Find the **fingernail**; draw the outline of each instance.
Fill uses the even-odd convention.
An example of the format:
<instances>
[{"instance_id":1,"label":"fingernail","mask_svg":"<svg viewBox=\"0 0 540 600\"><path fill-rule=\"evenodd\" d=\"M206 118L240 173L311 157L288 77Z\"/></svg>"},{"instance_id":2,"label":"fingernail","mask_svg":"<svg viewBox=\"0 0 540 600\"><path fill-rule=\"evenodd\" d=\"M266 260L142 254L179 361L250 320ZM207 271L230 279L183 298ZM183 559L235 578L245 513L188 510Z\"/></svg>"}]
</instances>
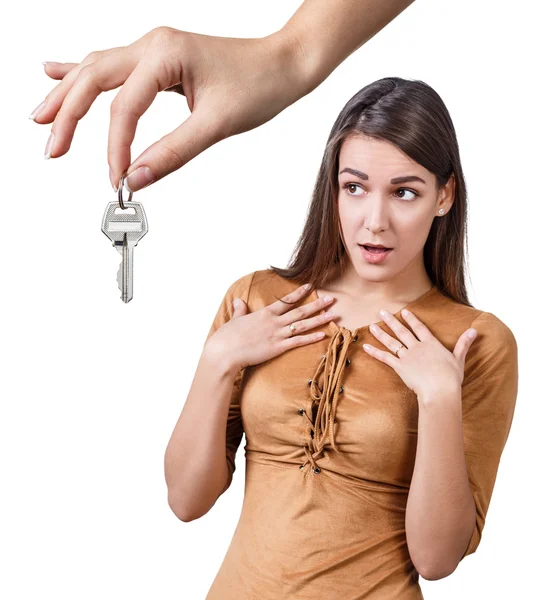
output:
<instances>
[{"instance_id":1,"label":"fingernail","mask_svg":"<svg viewBox=\"0 0 540 600\"><path fill-rule=\"evenodd\" d=\"M115 193L116 191L117 193L118 189L114 183L113 174L111 168L109 168L109 176L111 184Z\"/></svg>"},{"instance_id":2,"label":"fingernail","mask_svg":"<svg viewBox=\"0 0 540 600\"><path fill-rule=\"evenodd\" d=\"M49 159L51 155L53 149L55 136L53 132L51 132L51 133L48 140L46 145L44 159Z\"/></svg>"},{"instance_id":3,"label":"fingernail","mask_svg":"<svg viewBox=\"0 0 540 600\"><path fill-rule=\"evenodd\" d=\"M155 181L155 177L149 167L143 166L138 168L132 173L124 180L124 185L128 192L134 192L139 190L145 187Z\"/></svg>"},{"instance_id":4,"label":"fingernail","mask_svg":"<svg viewBox=\"0 0 540 600\"><path fill-rule=\"evenodd\" d=\"M474 339L476 335L476 330L473 329L468 332L468 336L470 339Z\"/></svg>"},{"instance_id":5,"label":"fingernail","mask_svg":"<svg viewBox=\"0 0 540 600\"><path fill-rule=\"evenodd\" d=\"M28 119L35 120L35 118L38 114L44 108L47 103L47 100L45 100L37 107L34 110L29 117L30 118Z\"/></svg>"}]
</instances>

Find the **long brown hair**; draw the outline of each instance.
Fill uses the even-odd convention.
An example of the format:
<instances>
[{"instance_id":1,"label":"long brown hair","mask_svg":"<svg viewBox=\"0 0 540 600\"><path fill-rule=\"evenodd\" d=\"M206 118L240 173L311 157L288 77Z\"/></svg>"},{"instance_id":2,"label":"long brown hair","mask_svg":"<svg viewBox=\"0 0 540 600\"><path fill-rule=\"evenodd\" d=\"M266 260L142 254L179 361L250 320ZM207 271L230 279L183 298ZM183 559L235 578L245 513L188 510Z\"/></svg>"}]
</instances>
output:
<instances>
[{"instance_id":1,"label":"long brown hair","mask_svg":"<svg viewBox=\"0 0 540 600\"><path fill-rule=\"evenodd\" d=\"M288 268L270 267L272 271L284 278L297 281L299 285L310 282L315 290L322 286L345 266L345 249L340 234L339 216L337 208L339 153L344 140L351 135L363 135L387 141L395 145L415 161L435 175L438 189L447 183L453 172L455 180L454 203L447 214L434 219L424 247L424 263L428 276L440 291L457 302L470 306L465 281L467 266L467 195L455 130L448 111L439 95L427 84L418 80L408 80L397 77L386 77L365 86L348 101L338 116L330 132L316 181L303 231L295 247Z\"/></svg>"}]
</instances>

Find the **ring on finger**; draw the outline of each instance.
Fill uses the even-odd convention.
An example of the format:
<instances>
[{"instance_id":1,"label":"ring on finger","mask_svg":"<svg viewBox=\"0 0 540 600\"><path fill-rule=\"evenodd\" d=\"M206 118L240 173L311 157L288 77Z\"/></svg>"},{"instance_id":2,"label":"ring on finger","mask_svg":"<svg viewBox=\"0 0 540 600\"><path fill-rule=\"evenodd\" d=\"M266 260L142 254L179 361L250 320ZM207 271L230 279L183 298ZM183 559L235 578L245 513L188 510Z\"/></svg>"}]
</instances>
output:
<instances>
[{"instance_id":1,"label":"ring on finger","mask_svg":"<svg viewBox=\"0 0 540 600\"><path fill-rule=\"evenodd\" d=\"M399 357L399 354L398 354L401 349L405 348L405 346L404 345L400 343L400 345L398 349L394 351L395 355Z\"/></svg>"},{"instance_id":2,"label":"ring on finger","mask_svg":"<svg viewBox=\"0 0 540 600\"><path fill-rule=\"evenodd\" d=\"M295 323L291 323L289 326L289 328L292 333L293 336L296 332L297 326Z\"/></svg>"}]
</instances>

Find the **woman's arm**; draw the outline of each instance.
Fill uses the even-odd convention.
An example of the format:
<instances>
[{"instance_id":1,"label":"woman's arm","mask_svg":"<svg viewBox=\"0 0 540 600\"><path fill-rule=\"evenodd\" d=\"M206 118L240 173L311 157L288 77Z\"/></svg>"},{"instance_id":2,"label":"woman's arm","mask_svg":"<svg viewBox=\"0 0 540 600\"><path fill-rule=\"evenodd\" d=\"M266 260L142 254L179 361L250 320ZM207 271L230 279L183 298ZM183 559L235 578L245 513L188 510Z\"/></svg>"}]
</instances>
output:
<instances>
[{"instance_id":1,"label":"woman's arm","mask_svg":"<svg viewBox=\"0 0 540 600\"><path fill-rule=\"evenodd\" d=\"M516 340L510 328L492 313L482 312L471 324L478 334L466 357L464 378L461 390L442 390L443 395L436 398L419 398L418 442L415 464L406 511L406 528L407 542L412 561L425 579L440 579L452 573L463 558L475 552L479 546L502 454L508 438L515 410L518 388L518 349Z\"/></svg>"},{"instance_id":2,"label":"woman's arm","mask_svg":"<svg viewBox=\"0 0 540 600\"><path fill-rule=\"evenodd\" d=\"M273 35L278 39L283 36L289 42L291 38L295 41L298 51L298 58L304 69L304 82L308 84L304 95L310 92L329 76L337 66L351 54L373 37L415 0L305 0L299 8L281 30Z\"/></svg>"},{"instance_id":3,"label":"woman's arm","mask_svg":"<svg viewBox=\"0 0 540 600\"><path fill-rule=\"evenodd\" d=\"M412 560L420 575L426 580L435 580L448 576L455 568L464 552L471 537L476 523L476 510L467 473L463 435L461 390L445 391L441 398L418 398L419 411L417 448L414 469L406 509L406 532L408 549Z\"/></svg>"},{"instance_id":4,"label":"woman's arm","mask_svg":"<svg viewBox=\"0 0 540 600\"><path fill-rule=\"evenodd\" d=\"M47 63L46 75L60 82L29 117L39 124L52 123L51 134L46 146L46 158L57 158L67 153L71 145L77 123L87 112L99 93L121 87L112 104L108 149L111 182L115 192L122 173L128 174L123 184L134 192L180 168L204 150L227 137L248 131L268 121L318 86L346 57L372 37L414 0L306 0L282 29L261 38L242 39L203 35L162 26L154 29L129 45L91 52L81 63ZM131 164L131 146L139 120L162 90L178 91L185 96L191 115L175 129L150 146Z\"/></svg>"},{"instance_id":5,"label":"woman's arm","mask_svg":"<svg viewBox=\"0 0 540 600\"><path fill-rule=\"evenodd\" d=\"M200 517L208 512L224 490L228 480L228 468L226 458L226 432L229 409L234 385L238 372L230 366L226 358L218 355L205 346L199 361L190 391L167 447L165 455L165 477L167 485L169 506L180 520L189 521Z\"/></svg>"},{"instance_id":6,"label":"woman's arm","mask_svg":"<svg viewBox=\"0 0 540 600\"><path fill-rule=\"evenodd\" d=\"M168 491L169 506L182 521L189 521L205 515L231 483L235 467L235 454L244 434L240 404L244 371L232 359L230 349L224 350L211 339L222 326L234 317L233 299L239 298L247 304L255 271L240 278L231 284L223 297L208 333L190 391L166 449L165 458L165 475Z\"/></svg>"}]
</instances>

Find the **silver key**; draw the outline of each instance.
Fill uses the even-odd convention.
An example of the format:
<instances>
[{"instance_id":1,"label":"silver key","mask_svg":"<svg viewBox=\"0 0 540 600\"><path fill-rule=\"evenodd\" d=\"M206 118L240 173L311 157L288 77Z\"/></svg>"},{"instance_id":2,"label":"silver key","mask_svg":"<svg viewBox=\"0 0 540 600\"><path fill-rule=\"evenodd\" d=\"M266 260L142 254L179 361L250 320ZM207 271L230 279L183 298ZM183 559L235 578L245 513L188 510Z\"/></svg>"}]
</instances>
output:
<instances>
[{"instance_id":1,"label":"silver key","mask_svg":"<svg viewBox=\"0 0 540 600\"><path fill-rule=\"evenodd\" d=\"M108 203L105 211L102 223L102 231L111 241L122 257L117 276L118 286L121 292L121 298L124 303L128 303L133 297L133 262L134 248L148 231L147 219L141 203L132 201L127 202L123 211L118 201Z\"/></svg>"}]
</instances>

